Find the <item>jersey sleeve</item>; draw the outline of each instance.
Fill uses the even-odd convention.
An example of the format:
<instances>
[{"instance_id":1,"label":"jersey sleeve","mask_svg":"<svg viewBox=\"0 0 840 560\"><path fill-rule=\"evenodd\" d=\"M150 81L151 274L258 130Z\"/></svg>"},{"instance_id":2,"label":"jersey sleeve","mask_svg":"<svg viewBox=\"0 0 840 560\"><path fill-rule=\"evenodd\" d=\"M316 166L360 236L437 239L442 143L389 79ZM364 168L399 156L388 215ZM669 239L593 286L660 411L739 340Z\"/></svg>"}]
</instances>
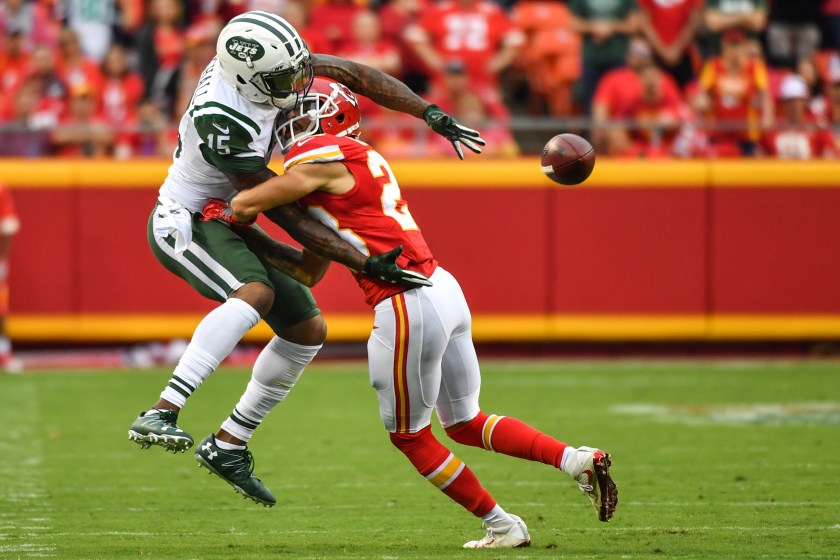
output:
<instances>
[{"instance_id":1,"label":"jersey sleeve","mask_svg":"<svg viewBox=\"0 0 840 560\"><path fill-rule=\"evenodd\" d=\"M310 163L324 163L342 161L347 159L345 152L342 148L341 143L338 137L330 135L320 135L310 137L295 143L286 155L284 163L284 169L287 170L296 165Z\"/></svg>"},{"instance_id":2,"label":"jersey sleeve","mask_svg":"<svg viewBox=\"0 0 840 560\"><path fill-rule=\"evenodd\" d=\"M250 118L219 103L211 103L195 107L192 112L193 122L200 139L199 149L205 161L221 171L238 174L259 172L266 167L266 152L258 141L261 131L259 126Z\"/></svg>"}]
</instances>

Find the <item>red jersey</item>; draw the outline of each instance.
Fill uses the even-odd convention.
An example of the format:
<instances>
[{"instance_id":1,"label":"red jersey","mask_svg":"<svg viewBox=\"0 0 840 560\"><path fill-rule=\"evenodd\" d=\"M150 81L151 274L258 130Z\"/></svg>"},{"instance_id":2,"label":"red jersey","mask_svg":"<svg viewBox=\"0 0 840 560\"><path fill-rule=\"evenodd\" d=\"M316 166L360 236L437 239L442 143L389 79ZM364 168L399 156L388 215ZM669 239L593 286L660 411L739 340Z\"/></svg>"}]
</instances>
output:
<instances>
[{"instance_id":1,"label":"red jersey","mask_svg":"<svg viewBox=\"0 0 840 560\"><path fill-rule=\"evenodd\" d=\"M667 74L661 73L659 79L659 94L656 100L645 100L642 81L634 71L628 68L619 68L606 73L599 83L594 96L594 103L608 106L610 117L616 119L634 119L643 114L648 114L665 110L678 111L682 101L679 89L675 81Z\"/></svg>"},{"instance_id":2,"label":"red jersey","mask_svg":"<svg viewBox=\"0 0 840 560\"><path fill-rule=\"evenodd\" d=\"M408 208L407 202L403 199L396 180L386 160L370 146L355 139L322 134L309 137L294 144L286 156L284 168L288 169L296 165L315 163L342 162L355 178L355 186L344 194L336 195L319 191L312 192L299 200L299 204L314 218L320 221L365 254L372 255L384 253L402 244L403 251L396 263L402 268L422 273L428 277L434 272L437 264ZM365 301L373 307L385 299L410 288L372 279L356 272L355 277L365 294Z\"/></svg>"},{"instance_id":3,"label":"red jersey","mask_svg":"<svg viewBox=\"0 0 840 560\"><path fill-rule=\"evenodd\" d=\"M482 83L491 82L495 79L489 73L487 67L490 60L504 42L520 47L525 41L524 35L516 28L503 10L491 1L477 0L469 6L456 2L443 2L430 6L424 13L419 23L419 29L444 60L458 60L464 63L471 78Z\"/></svg>"},{"instance_id":4,"label":"red jersey","mask_svg":"<svg viewBox=\"0 0 840 560\"><path fill-rule=\"evenodd\" d=\"M135 114L137 106L144 95L144 85L141 77L137 73L129 72L124 77L106 79L101 94L101 105L104 118L109 122L115 124L124 124Z\"/></svg>"},{"instance_id":5,"label":"red jersey","mask_svg":"<svg viewBox=\"0 0 840 560\"><path fill-rule=\"evenodd\" d=\"M758 93L769 88L769 80L766 67L763 62L751 59L739 73L730 73L726 69L720 57L707 61L700 75L700 87L709 93L712 99L711 117L722 126L747 123L747 131L717 131L714 136L756 140L759 139L758 123L759 117Z\"/></svg>"},{"instance_id":6,"label":"red jersey","mask_svg":"<svg viewBox=\"0 0 840 560\"><path fill-rule=\"evenodd\" d=\"M826 158L831 159L835 158L837 154L832 135L828 130L817 128L812 122L807 125L783 129L767 133L764 138L764 147L772 155L780 159L793 160L806 160Z\"/></svg>"},{"instance_id":7,"label":"red jersey","mask_svg":"<svg viewBox=\"0 0 840 560\"><path fill-rule=\"evenodd\" d=\"M697 10L704 10L704 0L637 0L640 9L646 12L657 35L666 46L672 45L689 23L692 13Z\"/></svg>"}]
</instances>

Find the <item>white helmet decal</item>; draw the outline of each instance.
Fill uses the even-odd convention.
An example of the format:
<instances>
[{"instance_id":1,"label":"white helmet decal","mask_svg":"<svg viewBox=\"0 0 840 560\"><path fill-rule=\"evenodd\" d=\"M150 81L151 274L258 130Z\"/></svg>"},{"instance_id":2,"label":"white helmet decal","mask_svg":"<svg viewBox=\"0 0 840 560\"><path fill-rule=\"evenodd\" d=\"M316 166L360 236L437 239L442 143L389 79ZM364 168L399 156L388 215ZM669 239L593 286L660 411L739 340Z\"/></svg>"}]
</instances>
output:
<instances>
[{"instance_id":1,"label":"white helmet decal","mask_svg":"<svg viewBox=\"0 0 840 560\"><path fill-rule=\"evenodd\" d=\"M222 72L223 79L243 96L256 103L271 103L278 107L294 106L309 87L313 78L313 74L308 47L295 29L281 17L266 12L250 11L234 18L222 29L217 42L217 55Z\"/></svg>"}]
</instances>

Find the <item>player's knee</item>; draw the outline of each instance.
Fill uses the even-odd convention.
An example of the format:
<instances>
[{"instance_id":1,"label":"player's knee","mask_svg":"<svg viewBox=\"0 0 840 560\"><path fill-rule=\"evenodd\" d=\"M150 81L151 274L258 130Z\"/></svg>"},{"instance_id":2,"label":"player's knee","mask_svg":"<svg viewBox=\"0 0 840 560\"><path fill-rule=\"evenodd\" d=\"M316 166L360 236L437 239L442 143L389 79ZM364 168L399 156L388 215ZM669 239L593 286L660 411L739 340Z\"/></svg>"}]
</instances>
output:
<instances>
[{"instance_id":1,"label":"player's knee","mask_svg":"<svg viewBox=\"0 0 840 560\"><path fill-rule=\"evenodd\" d=\"M419 447L423 445L427 432L430 432L430 427L427 426L416 433L390 433L389 436L392 444L405 454L409 455Z\"/></svg>"},{"instance_id":2,"label":"player's knee","mask_svg":"<svg viewBox=\"0 0 840 560\"><path fill-rule=\"evenodd\" d=\"M293 343L308 346L316 346L321 344L325 341L327 332L327 326L321 314L286 328L277 334L283 339Z\"/></svg>"},{"instance_id":3,"label":"player's knee","mask_svg":"<svg viewBox=\"0 0 840 560\"><path fill-rule=\"evenodd\" d=\"M272 288L261 282L250 282L245 284L231 294L231 296L242 300L251 305L263 318L272 307L274 300L274 292Z\"/></svg>"},{"instance_id":4,"label":"player's knee","mask_svg":"<svg viewBox=\"0 0 840 560\"><path fill-rule=\"evenodd\" d=\"M490 417L486 414L480 411L477 415L470 420L457 423L445 428L447 436L453 440L464 445L475 446L482 446L484 437L483 433L486 421Z\"/></svg>"}]
</instances>

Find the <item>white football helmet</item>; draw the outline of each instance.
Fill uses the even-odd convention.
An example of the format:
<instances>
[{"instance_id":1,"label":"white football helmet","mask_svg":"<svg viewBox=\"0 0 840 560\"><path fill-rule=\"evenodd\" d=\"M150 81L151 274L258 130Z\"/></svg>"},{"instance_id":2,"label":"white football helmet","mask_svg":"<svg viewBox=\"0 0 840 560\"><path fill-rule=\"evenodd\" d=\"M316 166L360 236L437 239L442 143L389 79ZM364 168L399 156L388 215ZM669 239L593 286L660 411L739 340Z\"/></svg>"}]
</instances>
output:
<instances>
[{"instance_id":1,"label":"white football helmet","mask_svg":"<svg viewBox=\"0 0 840 560\"><path fill-rule=\"evenodd\" d=\"M256 103L271 103L279 108L296 106L300 97L308 90L314 77L309 49L294 27L279 16L260 11L249 11L234 18L221 30L216 48L223 79L245 97Z\"/></svg>"}]
</instances>

